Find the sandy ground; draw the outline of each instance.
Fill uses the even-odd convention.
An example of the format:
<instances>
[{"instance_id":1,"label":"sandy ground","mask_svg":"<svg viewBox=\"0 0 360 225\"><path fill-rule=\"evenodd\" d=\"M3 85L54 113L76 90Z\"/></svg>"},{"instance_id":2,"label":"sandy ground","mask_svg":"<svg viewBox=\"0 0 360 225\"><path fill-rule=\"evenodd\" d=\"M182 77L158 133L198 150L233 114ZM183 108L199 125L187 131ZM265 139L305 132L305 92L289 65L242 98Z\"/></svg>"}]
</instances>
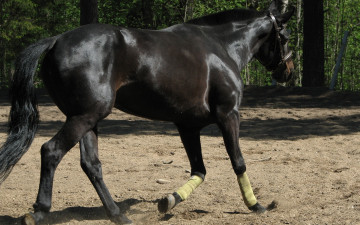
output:
<instances>
[{"instance_id":1,"label":"sandy ground","mask_svg":"<svg viewBox=\"0 0 360 225\"><path fill-rule=\"evenodd\" d=\"M99 145L100 158L103 165L104 179L116 202L136 224L360 224L360 93L330 92L324 89L314 89L270 87L264 88L247 87L245 93L245 99L240 112L242 118L240 144L247 163L248 173L258 199L261 204L266 205L274 200L278 201L278 208L261 215L250 213L242 201L241 194L219 131L216 126L211 126L203 130L202 141L204 159L208 174L205 181L189 198L166 215L158 214L156 200L174 191L185 183L188 178L189 163L175 128L171 123L156 122L128 115L116 110L104 121L99 126ZM23 215L31 210L36 198L40 169L40 155L39 150L42 144L51 138L61 126L64 117L52 102L41 91L39 107L41 118L40 128L30 150L17 164L8 178L0 187L0 224L19 224ZM52 211L44 224L111 224L95 191L80 167L78 145L65 156L55 174ZM9 109L5 94L1 91L0 102L0 143L6 139L6 125ZM156 179L164 179L171 182L164 184L157 184Z\"/></svg>"}]
</instances>

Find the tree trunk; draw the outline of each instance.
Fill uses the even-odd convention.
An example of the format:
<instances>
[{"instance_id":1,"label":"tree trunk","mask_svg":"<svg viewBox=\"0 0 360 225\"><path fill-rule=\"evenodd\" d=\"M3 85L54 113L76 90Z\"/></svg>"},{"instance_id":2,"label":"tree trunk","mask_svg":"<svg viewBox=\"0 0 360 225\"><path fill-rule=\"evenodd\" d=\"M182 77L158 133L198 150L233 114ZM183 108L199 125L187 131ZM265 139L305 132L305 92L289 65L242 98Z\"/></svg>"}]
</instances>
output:
<instances>
[{"instance_id":1,"label":"tree trunk","mask_svg":"<svg viewBox=\"0 0 360 225\"><path fill-rule=\"evenodd\" d=\"M323 0L303 0L304 6L304 26L303 30L304 32L303 55L303 76L302 85L305 87L309 87L324 86L324 19L323 4Z\"/></svg>"},{"instance_id":2,"label":"tree trunk","mask_svg":"<svg viewBox=\"0 0 360 225\"><path fill-rule=\"evenodd\" d=\"M3 87L5 87L7 82L6 75L6 56L5 58L6 52L5 54L6 50L4 45L3 47L3 42L0 37L0 90Z\"/></svg>"},{"instance_id":3,"label":"tree trunk","mask_svg":"<svg viewBox=\"0 0 360 225\"><path fill-rule=\"evenodd\" d=\"M98 23L98 1L96 0L80 0L80 25L82 25L94 23Z\"/></svg>"},{"instance_id":4,"label":"tree trunk","mask_svg":"<svg viewBox=\"0 0 360 225\"><path fill-rule=\"evenodd\" d=\"M291 34L295 34L296 36L296 45L295 50L296 54L295 59L295 71L297 71L293 74L293 78L288 82L287 86L293 87L298 86L301 84L301 73L302 69L301 58L301 50L300 52L301 38L300 30L302 15L301 17L302 7L302 0L297 0L296 3L296 32L292 32ZM286 2L283 6L283 8L286 4L286 8L288 5L288 1L286 0ZM282 9L285 10L284 8Z\"/></svg>"},{"instance_id":5,"label":"tree trunk","mask_svg":"<svg viewBox=\"0 0 360 225\"><path fill-rule=\"evenodd\" d=\"M1 88L1 87L5 86L6 79L4 78L6 77L5 74L6 61L5 58L5 45L3 40L1 36L0 38L0 90ZM3 25L3 2L5 1L0 1L0 28L3 29L2 27Z\"/></svg>"},{"instance_id":6,"label":"tree trunk","mask_svg":"<svg viewBox=\"0 0 360 225\"><path fill-rule=\"evenodd\" d=\"M154 23L154 18L153 20L154 15L153 10L154 0L142 0L141 4L141 8L142 12L144 26L143 28L149 29L153 29L155 28Z\"/></svg>"},{"instance_id":7,"label":"tree trunk","mask_svg":"<svg viewBox=\"0 0 360 225\"><path fill-rule=\"evenodd\" d=\"M193 17L193 12L194 0L187 0L186 3L185 7L185 11L184 22L188 22L187 21L192 19Z\"/></svg>"},{"instance_id":8,"label":"tree trunk","mask_svg":"<svg viewBox=\"0 0 360 225\"><path fill-rule=\"evenodd\" d=\"M301 82L301 74L302 68L300 48L301 38L300 32L301 14L302 9L301 8L301 1L303 0L297 0L297 4L296 23L296 27L297 31L296 36L297 34L296 51L296 62L297 66L296 71L297 71L295 76L295 86L299 84L300 86Z\"/></svg>"},{"instance_id":9,"label":"tree trunk","mask_svg":"<svg viewBox=\"0 0 360 225\"><path fill-rule=\"evenodd\" d=\"M287 9L288 5L288 0L276 0L276 4L278 9L280 13L285 13ZM285 84L280 84L280 85L284 86L282 85L289 86L294 86L294 79L292 79L292 80ZM274 79L272 79L272 84L273 86L277 85L277 81Z\"/></svg>"},{"instance_id":10,"label":"tree trunk","mask_svg":"<svg viewBox=\"0 0 360 225\"><path fill-rule=\"evenodd\" d=\"M275 0L277 1L277 5L279 6L278 10L282 13L285 13L287 9L289 2L288 0Z\"/></svg>"}]
</instances>

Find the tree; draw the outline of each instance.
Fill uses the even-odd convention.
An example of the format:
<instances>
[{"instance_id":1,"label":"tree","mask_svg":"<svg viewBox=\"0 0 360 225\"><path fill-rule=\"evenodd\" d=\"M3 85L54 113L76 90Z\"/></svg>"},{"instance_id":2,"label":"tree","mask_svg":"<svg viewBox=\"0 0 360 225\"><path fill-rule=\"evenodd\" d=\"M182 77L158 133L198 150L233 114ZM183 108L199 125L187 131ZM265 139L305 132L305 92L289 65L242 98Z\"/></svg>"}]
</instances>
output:
<instances>
[{"instance_id":1,"label":"tree","mask_svg":"<svg viewBox=\"0 0 360 225\"><path fill-rule=\"evenodd\" d=\"M192 19L193 18L193 14L194 0L186 0L185 6L185 10L184 21L185 22Z\"/></svg>"},{"instance_id":2,"label":"tree","mask_svg":"<svg viewBox=\"0 0 360 225\"><path fill-rule=\"evenodd\" d=\"M279 10L281 13L285 13L287 9L289 4L289 0L276 0L278 7L279 5Z\"/></svg>"},{"instance_id":3,"label":"tree","mask_svg":"<svg viewBox=\"0 0 360 225\"><path fill-rule=\"evenodd\" d=\"M153 12L154 0L142 0L141 3L141 8L143 20L143 22L145 26L144 28L154 29L154 24L153 22L154 16Z\"/></svg>"},{"instance_id":4,"label":"tree","mask_svg":"<svg viewBox=\"0 0 360 225\"><path fill-rule=\"evenodd\" d=\"M301 56L301 49L300 49L302 38L300 34L301 27L302 11L302 6L301 1L303 0L297 0L296 5L296 10L297 8L296 15L296 48L295 46L296 52L296 66L297 64L296 70L295 77L293 81L295 86L301 83L301 73L302 69Z\"/></svg>"},{"instance_id":5,"label":"tree","mask_svg":"<svg viewBox=\"0 0 360 225\"><path fill-rule=\"evenodd\" d=\"M35 37L41 32L43 31L42 28L37 25L35 21L31 19L36 12L36 4L30 0L24 0L20 1L12 0L0 0L0 88L8 86L8 81L11 77L11 73L13 69L13 62L18 52L25 46L33 42Z\"/></svg>"},{"instance_id":6,"label":"tree","mask_svg":"<svg viewBox=\"0 0 360 225\"><path fill-rule=\"evenodd\" d=\"M80 24L83 25L93 23L98 23L98 1L96 0L80 0Z\"/></svg>"},{"instance_id":7,"label":"tree","mask_svg":"<svg viewBox=\"0 0 360 225\"><path fill-rule=\"evenodd\" d=\"M23 48L36 41L43 38L56 35L80 26L80 13L82 18L81 24L98 22L126 27L160 29L208 14L236 8L252 8L258 10L266 10L272 0L203 0L199 1L191 0L108 0L104 1L88 0L0 0L0 87L6 88L14 68L14 62L16 57ZM297 6L297 13L287 25L287 29L291 30L289 45L296 55L295 65L296 69L296 80L292 85L316 86L323 85L327 86L332 77L334 68L341 44L341 40L345 31L350 31L346 53L344 55L339 73L336 89L360 91L360 18L358 14L360 10L360 0L313 1L309 0L274 0L290 5ZM272 84L270 74L254 59L241 74L246 84L263 86ZM324 41L319 41L322 35L317 34L324 29ZM303 4L305 4L306 25L304 28L304 11ZM323 27L311 28L322 22L323 19ZM41 85L40 79L35 81L37 85ZM308 40L303 44L304 34ZM319 3L324 10L318 8ZM305 80L301 80L303 73ZM306 64L304 70L302 64ZM324 68L325 78L322 71Z\"/></svg>"},{"instance_id":8,"label":"tree","mask_svg":"<svg viewBox=\"0 0 360 225\"><path fill-rule=\"evenodd\" d=\"M324 86L325 79L324 68L324 19L323 0L303 0L304 6L304 25L303 30L304 34L303 51L303 76L302 85L305 87L309 87Z\"/></svg>"}]
</instances>

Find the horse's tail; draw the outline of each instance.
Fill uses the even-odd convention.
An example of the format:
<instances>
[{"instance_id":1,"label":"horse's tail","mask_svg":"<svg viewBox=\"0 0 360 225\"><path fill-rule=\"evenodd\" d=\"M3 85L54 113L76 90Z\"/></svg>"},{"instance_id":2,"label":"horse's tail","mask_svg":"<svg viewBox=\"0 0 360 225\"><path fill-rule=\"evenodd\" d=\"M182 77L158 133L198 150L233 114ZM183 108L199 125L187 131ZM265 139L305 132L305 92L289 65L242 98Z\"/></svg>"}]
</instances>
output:
<instances>
[{"instance_id":1,"label":"horse's tail","mask_svg":"<svg viewBox=\"0 0 360 225\"><path fill-rule=\"evenodd\" d=\"M23 51L20 54L16 61L16 67L10 89L11 107L8 126L8 138L0 149L0 185L8 176L14 166L26 152L30 146L34 138L39 122L39 114L37 108L37 103L33 79L40 56L46 51L52 48L56 41L57 37L46 38L31 45Z\"/></svg>"}]
</instances>

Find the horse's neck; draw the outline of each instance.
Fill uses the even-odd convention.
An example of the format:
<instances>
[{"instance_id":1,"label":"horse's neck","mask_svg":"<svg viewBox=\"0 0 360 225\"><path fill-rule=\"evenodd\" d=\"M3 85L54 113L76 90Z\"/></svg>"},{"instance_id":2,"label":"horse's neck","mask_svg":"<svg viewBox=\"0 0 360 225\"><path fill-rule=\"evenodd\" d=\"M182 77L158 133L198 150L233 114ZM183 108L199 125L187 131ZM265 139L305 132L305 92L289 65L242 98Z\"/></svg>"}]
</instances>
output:
<instances>
[{"instance_id":1,"label":"horse's neck","mask_svg":"<svg viewBox=\"0 0 360 225\"><path fill-rule=\"evenodd\" d=\"M233 23L232 26L228 32L224 32L221 38L222 38L229 55L237 64L240 70L242 70L259 50L259 49L268 37L272 29L272 24L270 20L265 17L259 18L247 25L239 23Z\"/></svg>"}]
</instances>

